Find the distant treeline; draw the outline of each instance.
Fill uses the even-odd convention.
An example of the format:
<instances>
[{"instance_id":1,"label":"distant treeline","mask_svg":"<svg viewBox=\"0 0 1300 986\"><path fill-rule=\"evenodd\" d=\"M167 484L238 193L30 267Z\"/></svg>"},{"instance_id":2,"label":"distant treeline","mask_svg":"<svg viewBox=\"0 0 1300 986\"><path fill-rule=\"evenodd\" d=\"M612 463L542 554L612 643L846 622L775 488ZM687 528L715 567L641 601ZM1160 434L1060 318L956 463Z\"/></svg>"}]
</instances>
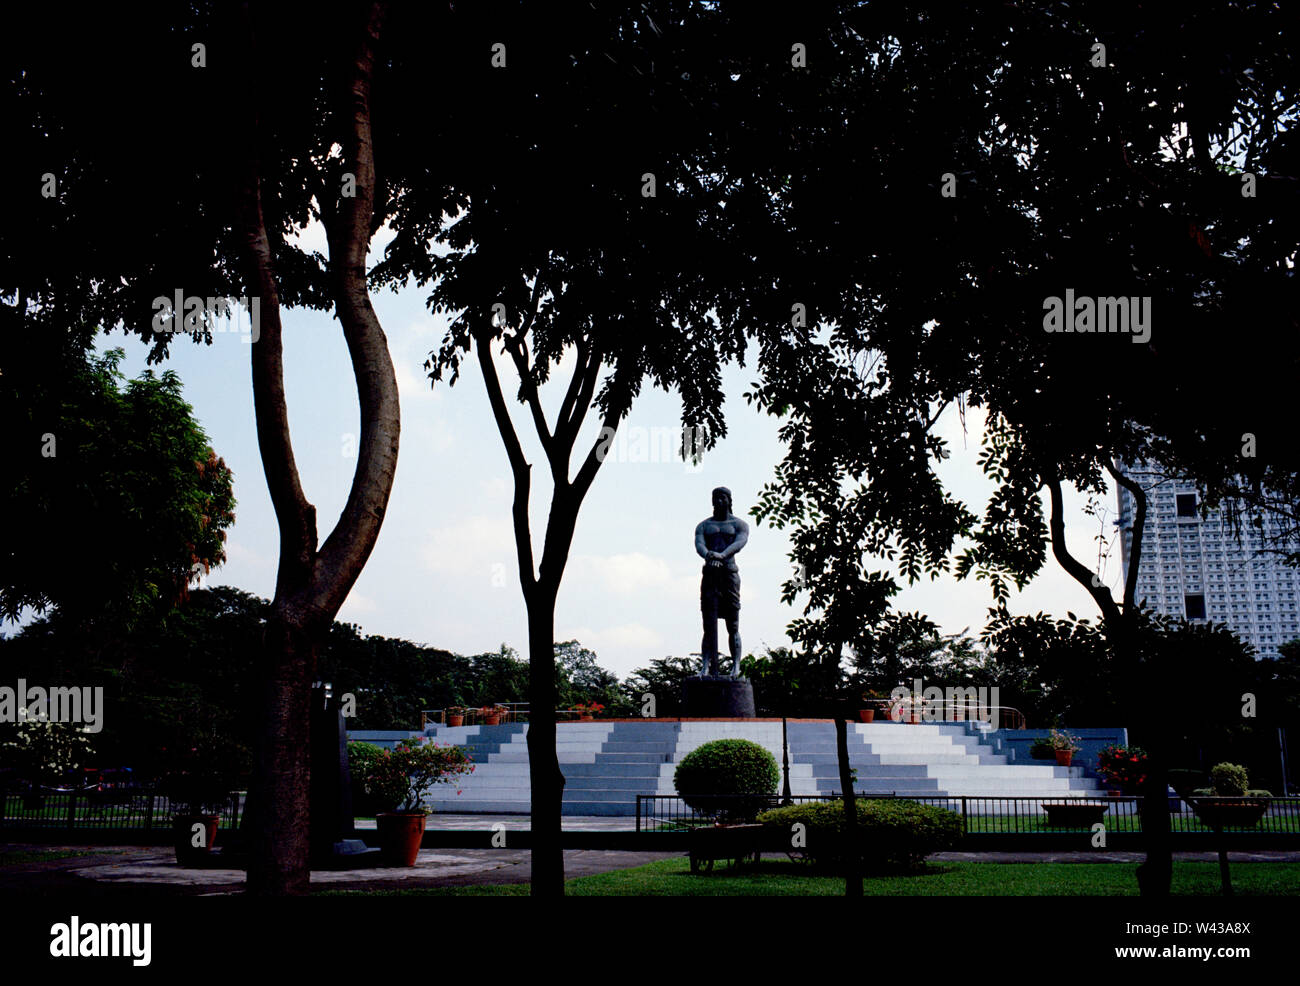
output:
<instances>
[{"instance_id":1,"label":"distant treeline","mask_svg":"<svg viewBox=\"0 0 1300 986\"><path fill-rule=\"evenodd\" d=\"M17 634L0 640L0 680L11 684L24 677L30 685L104 687L103 730L93 738L100 766L129 766L148 774L172 758L169 753L220 740L225 756L249 767L260 699L262 633L268 601L229 586L192 591L188 600L163 620L133 627L129 633L87 629L53 615L33 622ZM332 682L335 695L351 692L357 696L356 715L348 723L357 730L418 728L421 710L527 701L528 664L510 648L469 656L394 638L364 634L357 625L335 622L319 660L317 678ZM595 653L572 641L556 644L556 678L560 707L596 702L606 706L606 714L632 714L632 705L616 675L598 666Z\"/></svg>"},{"instance_id":2,"label":"distant treeline","mask_svg":"<svg viewBox=\"0 0 1300 986\"><path fill-rule=\"evenodd\" d=\"M91 629L53 614L0 641L0 685L104 686L103 730L93 737L98 765L154 770L178 750L214 753L247 770L260 701L261 643L267 601L233 587L201 589L163 620L121 631ZM860 652L819 656L780 646L744 658L741 668L754 685L758 715L826 716L832 707L920 679L927 685L996 686L1002 703L1024 712L1032 726L1121 725L1126 680L1109 666L1102 628L1076 618L1012 617L1003 612L992 620L978 641L964 634L946 635L920 614L899 614ZM1282 646L1281 660L1258 662L1227 629L1157 619L1147 630L1148 659L1167 666L1165 693L1150 698L1187 709L1189 765L1234 757L1251 764L1262 782L1276 770L1277 726L1295 726L1300 705L1300 641ZM492 652L466 656L396 638L364 634L357 625L335 622L319 659L318 678L332 682L335 694L354 693L358 702L349 726L359 729L417 728L422 710L527 701L528 663L506 644ZM682 679L698 670L698 659L670 656L654 660L622 681L576 640L555 644L558 707L600 703L605 716L677 716ZM1243 718L1239 695L1258 696L1259 716Z\"/></svg>"}]
</instances>

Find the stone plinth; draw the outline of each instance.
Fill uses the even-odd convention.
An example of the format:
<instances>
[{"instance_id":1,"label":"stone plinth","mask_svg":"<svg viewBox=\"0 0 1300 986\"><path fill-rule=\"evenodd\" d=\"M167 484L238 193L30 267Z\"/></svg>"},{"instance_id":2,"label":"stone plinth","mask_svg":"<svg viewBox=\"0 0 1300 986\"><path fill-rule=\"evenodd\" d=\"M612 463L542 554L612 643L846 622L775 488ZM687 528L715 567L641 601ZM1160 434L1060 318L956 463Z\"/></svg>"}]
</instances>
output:
<instances>
[{"instance_id":1,"label":"stone plinth","mask_svg":"<svg viewBox=\"0 0 1300 986\"><path fill-rule=\"evenodd\" d=\"M682 716L687 717L755 718L755 707L752 684L746 678L734 678L723 675L697 675L685 679L682 688Z\"/></svg>"}]
</instances>

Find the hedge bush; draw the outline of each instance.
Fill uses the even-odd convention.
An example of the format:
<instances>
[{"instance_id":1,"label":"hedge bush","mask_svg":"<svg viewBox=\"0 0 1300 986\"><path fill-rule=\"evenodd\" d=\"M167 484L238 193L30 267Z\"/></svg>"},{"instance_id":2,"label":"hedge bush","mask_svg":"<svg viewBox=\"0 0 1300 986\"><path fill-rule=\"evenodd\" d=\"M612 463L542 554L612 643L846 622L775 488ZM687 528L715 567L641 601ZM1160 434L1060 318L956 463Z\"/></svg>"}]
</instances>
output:
<instances>
[{"instance_id":1,"label":"hedge bush","mask_svg":"<svg viewBox=\"0 0 1300 986\"><path fill-rule=\"evenodd\" d=\"M730 819L751 818L768 804L767 798L776 791L780 777L775 757L759 744L743 739L725 739L705 743L683 757L674 774L675 788L686 804L699 814ZM754 795L753 801L739 796Z\"/></svg>"},{"instance_id":2,"label":"hedge bush","mask_svg":"<svg viewBox=\"0 0 1300 986\"><path fill-rule=\"evenodd\" d=\"M383 752L382 748L374 744L350 740L347 744L353 811L354 815L367 817L372 816L382 809L378 805L378 799L366 790L366 781L372 774Z\"/></svg>"},{"instance_id":3,"label":"hedge bush","mask_svg":"<svg viewBox=\"0 0 1300 986\"><path fill-rule=\"evenodd\" d=\"M1032 742L1029 748L1029 755L1031 759L1040 760L1054 760L1055 756L1054 749L1050 741L1046 738L1038 738Z\"/></svg>"},{"instance_id":4,"label":"hedge bush","mask_svg":"<svg viewBox=\"0 0 1300 986\"><path fill-rule=\"evenodd\" d=\"M856 801L859 850L864 870L914 869L933 853L954 848L962 838L961 816L948 810L911 801L871 799ZM759 815L758 822L780 832L791 844L790 853L804 856L820 867L842 870L844 858L844 802L836 801L807 803L770 810ZM804 825L804 846L792 845L795 823Z\"/></svg>"}]
</instances>

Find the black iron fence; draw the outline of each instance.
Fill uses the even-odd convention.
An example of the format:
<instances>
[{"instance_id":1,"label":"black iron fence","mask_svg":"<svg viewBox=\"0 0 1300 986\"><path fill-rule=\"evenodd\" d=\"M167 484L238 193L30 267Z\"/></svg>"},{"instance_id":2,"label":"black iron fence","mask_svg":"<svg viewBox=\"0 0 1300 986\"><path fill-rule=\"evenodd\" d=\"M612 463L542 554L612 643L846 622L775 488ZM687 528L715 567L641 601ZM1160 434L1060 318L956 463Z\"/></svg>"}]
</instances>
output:
<instances>
[{"instance_id":1,"label":"black iron fence","mask_svg":"<svg viewBox=\"0 0 1300 986\"><path fill-rule=\"evenodd\" d=\"M1027 836L1095 832L1099 823L1106 835L1133 836L1143 832L1139 798L1126 796L1060 797L923 796L896 798L892 795L859 794L858 801L903 800L945 808L961 817L963 836ZM1192 798L1190 802L1170 797L1170 803L1177 801L1177 810L1168 812L1173 835L1253 834L1300 840L1300 798ZM840 794L794 796L787 803L778 794L759 799L752 796L713 796L704 801L706 811L695 810L677 795L638 795L636 803L636 832L678 832L724 820L751 819L762 811L789 803L842 801Z\"/></svg>"},{"instance_id":2,"label":"black iron fence","mask_svg":"<svg viewBox=\"0 0 1300 986\"><path fill-rule=\"evenodd\" d=\"M146 789L90 790L57 790L35 793L7 793L2 796L3 810L0 814L0 829L41 829L87 831L151 831L155 829L169 829L176 809L166 796ZM220 813L220 827L228 832L237 828L243 805L242 792L232 792Z\"/></svg>"}]
</instances>

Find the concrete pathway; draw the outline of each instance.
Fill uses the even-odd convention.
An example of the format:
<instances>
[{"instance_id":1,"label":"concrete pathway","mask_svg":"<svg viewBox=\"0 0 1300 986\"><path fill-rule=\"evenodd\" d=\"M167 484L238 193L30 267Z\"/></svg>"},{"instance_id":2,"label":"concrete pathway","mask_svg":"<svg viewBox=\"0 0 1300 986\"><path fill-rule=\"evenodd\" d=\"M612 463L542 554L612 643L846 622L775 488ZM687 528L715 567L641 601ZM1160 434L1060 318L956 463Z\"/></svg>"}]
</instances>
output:
<instances>
[{"instance_id":1,"label":"concrete pathway","mask_svg":"<svg viewBox=\"0 0 1300 986\"><path fill-rule=\"evenodd\" d=\"M66 858L37 860L0 867L0 892L17 891L47 895L124 893L134 895L183 894L241 894L246 879L243 870L217 868L194 869L178 867L173 850L154 847L85 847L0 844L0 852L69 850L81 855ZM531 853L525 849L421 849L415 867L371 867L347 870L315 870L311 876L313 888L325 890L380 890L492 884L528 883L531 878ZM567 879L634 867L657 860L682 856L676 852L635 852L600 850L565 850L563 859Z\"/></svg>"},{"instance_id":2,"label":"concrete pathway","mask_svg":"<svg viewBox=\"0 0 1300 986\"><path fill-rule=\"evenodd\" d=\"M156 896L241 894L246 876L241 869L190 869L177 866L173 850L154 847L94 847L0 844L0 853L66 851L79 853L62 859L37 859L0 866L0 894L11 892L50 896ZM414 868L376 867L350 870L312 871L314 889L372 891L530 882L530 852L525 849L422 849ZM1140 852L1062 852L947 852L933 855L930 860L990 863L1140 863L1144 857ZM599 850L565 850L565 877L572 878L634 867L662 859L682 858L684 853ZM1282 851L1229 852L1231 864L1259 862L1300 862L1300 852ZM1218 855L1208 852L1175 852L1176 861L1216 862Z\"/></svg>"},{"instance_id":3,"label":"concrete pathway","mask_svg":"<svg viewBox=\"0 0 1300 986\"><path fill-rule=\"evenodd\" d=\"M529 815L498 813L449 813L435 812L426 816L426 830L457 830L464 831L491 830L495 823L503 823L507 831L530 831L531 822ZM636 831L636 817L620 816L562 816L562 831ZM356 820L355 828L365 830L374 830L376 826L375 820Z\"/></svg>"}]
</instances>

